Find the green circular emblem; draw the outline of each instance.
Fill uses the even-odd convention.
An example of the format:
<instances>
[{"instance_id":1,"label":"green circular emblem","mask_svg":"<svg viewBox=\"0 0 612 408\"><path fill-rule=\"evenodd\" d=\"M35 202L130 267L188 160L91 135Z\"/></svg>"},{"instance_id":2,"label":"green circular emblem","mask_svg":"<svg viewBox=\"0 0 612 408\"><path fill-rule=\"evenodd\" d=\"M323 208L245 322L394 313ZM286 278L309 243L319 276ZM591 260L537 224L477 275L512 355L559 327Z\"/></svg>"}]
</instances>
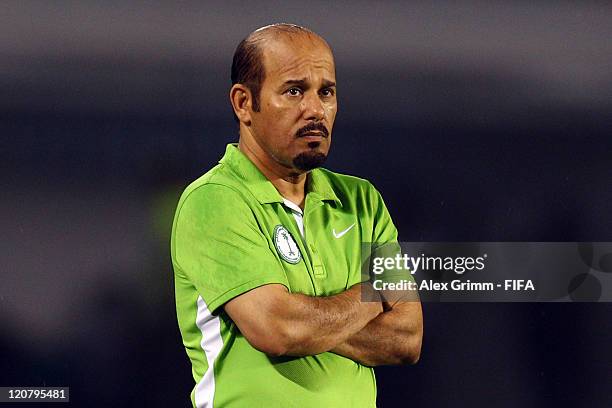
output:
<instances>
[{"instance_id":1,"label":"green circular emblem","mask_svg":"<svg viewBox=\"0 0 612 408\"><path fill-rule=\"evenodd\" d=\"M299 249L295 241L292 236L289 232L284 226L279 224L275 227L273 236L276 249L282 259L291 264L297 264L301 258L301 254Z\"/></svg>"}]
</instances>

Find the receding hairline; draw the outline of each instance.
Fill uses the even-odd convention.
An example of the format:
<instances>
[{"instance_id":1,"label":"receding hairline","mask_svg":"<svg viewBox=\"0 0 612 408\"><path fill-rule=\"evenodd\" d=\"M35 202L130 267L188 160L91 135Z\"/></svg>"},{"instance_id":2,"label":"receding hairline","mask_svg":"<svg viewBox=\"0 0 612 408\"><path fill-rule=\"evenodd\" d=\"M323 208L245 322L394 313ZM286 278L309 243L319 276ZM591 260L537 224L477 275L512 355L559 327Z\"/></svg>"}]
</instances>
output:
<instances>
[{"instance_id":1,"label":"receding hairline","mask_svg":"<svg viewBox=\"0 0 612 408\"><path fill-rule=\"evenodd\" d=\"M293 24L285 23L277 23L264 26L259 28L250 33L245 39L246 42L259 48L260 52L264 51L259 46L264 42L285 39L291 40L292 37L301 36L307 36L316 39L326 46L331 52L331 48L327 41L323 37L311 30L305 27Z\"/></svg>"}]
</instances>

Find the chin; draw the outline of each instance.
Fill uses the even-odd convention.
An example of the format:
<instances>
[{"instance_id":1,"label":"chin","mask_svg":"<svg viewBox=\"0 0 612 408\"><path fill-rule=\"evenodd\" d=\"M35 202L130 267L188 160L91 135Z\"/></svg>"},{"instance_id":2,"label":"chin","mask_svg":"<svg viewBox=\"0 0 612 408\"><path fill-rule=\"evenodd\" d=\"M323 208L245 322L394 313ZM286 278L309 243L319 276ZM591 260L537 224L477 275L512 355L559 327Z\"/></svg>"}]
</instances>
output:
<instances>
[{"instance_id":1,"label":"chin","mask_svg":"<svg viewBox=\"0 0 612 408\"><path fill-rule=\"evenodd\" d=\"M311 149L313 150L306 151L294 157L292 161L295 168L304 171L308 171L322 166L325 162L327 158L327 154L319 149Z\"/></svg>"}]
</instances>

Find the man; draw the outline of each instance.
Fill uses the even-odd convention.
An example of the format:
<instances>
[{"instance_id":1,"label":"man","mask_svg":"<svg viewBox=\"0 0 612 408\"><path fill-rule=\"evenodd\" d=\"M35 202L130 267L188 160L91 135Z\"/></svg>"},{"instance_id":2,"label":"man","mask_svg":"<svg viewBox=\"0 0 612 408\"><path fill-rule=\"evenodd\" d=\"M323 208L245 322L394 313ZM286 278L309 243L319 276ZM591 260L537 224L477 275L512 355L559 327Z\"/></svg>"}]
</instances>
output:
<instances>
[{"instance_id":1,"label":"man","mask_svg":"<svg viewBox=\"0 0 612 408\"><path fill-rule=\"evenodd\" d=\"M281 23L256 30L238 45L233 61L230 100L239 125L239 144L228 145L221 163L189 186L180 198L173 227L172 246L178 320L196 384L190 398L195 407L375 407L376 387L372 365L416 363L420 352L422 332L421 308L419 302L362 301L361 291L370 285L361 278L362 243L397 242L397 233L379 193L367 181L321 169L330 148L332 129L337 110L335 68L332 50L322 38L303 27Z\"/></svg>"}]
</instances>

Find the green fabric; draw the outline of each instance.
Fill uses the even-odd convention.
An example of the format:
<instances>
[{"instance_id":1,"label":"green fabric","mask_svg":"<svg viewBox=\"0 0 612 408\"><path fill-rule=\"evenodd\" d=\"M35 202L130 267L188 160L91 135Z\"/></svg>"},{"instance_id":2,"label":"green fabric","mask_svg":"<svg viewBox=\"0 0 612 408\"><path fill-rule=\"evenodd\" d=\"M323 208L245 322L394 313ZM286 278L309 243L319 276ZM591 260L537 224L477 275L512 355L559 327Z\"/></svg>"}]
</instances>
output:
<instances>
[{"instance_id":1,"label":"green fabric","mask_svg":"<svg viewBox=\"0 0 612 408\"><path fill-rule=\"evenodd\" d=\"M397 242L397 232L380 195L369 182L355 177L334 173L324 169L315 169L308 174L304 219L305 240L301 236L294 218L276 189L246 156L231 143L219 164L186 188L179 202L173 225L171 249L174 269L177 315L184 344L193 367L193 376L197 385L208 368L208 362L201 342L216 333L205 333L196 325L197 303L199 296L212 314L218 318L222 348L214 363L214 407L332 407L375 408L376 386L373 370L341 356L329 352L307 357L270 357L251 347L222 308L223 304L235 297L258 286L273 283L285 285L290 292L314 296L326 296L338 293L361 281L362 242ZM301 259L295 264L285 261L274 243L274 230L279 225L284 226L299 248ZM334 237L354 225L340 237Z\"/></svg>"}]
</instances>

